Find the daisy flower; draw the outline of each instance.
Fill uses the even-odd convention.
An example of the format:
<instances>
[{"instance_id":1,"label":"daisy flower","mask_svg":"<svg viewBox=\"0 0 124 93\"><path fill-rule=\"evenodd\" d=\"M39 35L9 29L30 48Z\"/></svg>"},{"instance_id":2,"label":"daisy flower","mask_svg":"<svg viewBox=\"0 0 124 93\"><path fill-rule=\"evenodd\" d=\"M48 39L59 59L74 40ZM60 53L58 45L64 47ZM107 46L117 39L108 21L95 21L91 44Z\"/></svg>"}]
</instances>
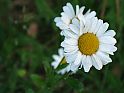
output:
<instances>
[{"instance_id":1,"label":"daisy flower","mask_svg":"<svg viewBox=\"0 0 124 93\"><path fill-rule=\"evenodd\" d=\"M83 13L85 8L84 6L80 8L79 9L79 5L76 5L76 13L74 10L73 6L69 3L67 3L66 6L63 7L63 12L61 13L61 17L57 17L53 20L56 22L56 26L60 28L62 30L61 35L63 35L63 30L71 29L70 28L70 24L74 22L77 23L79 23L79 20L81 20L85 23L86 20L91 18L95 16L96 16L96 12L94 11L90 12L90 8L86 13Z\"/></svg>"},{"instance_id":2,"label":"daisy flower","mask_svg":"<svg viewBox=\"0 0 124 93\"><path fill-rule=\"evenodd\" d=\"M107 30L109 26L109 25L106 21L104 24L103 20L96 18L98 17L94 17L89 20L86 20L86 21L85 25L82 25L81 22L77 24L74 23L70 24L70 30L72 31L65 31L65 39L61 44L62 47L64 47L65 57L67 61L67 63L71 64L70 68L72 72L78 69L83 67L85 72L89 72L90 69L93 65L97 70L101 70L104 64L105 65L111 62L113 62L112 61L109 55L114 55L113 52L114 52L118 49L114 46L116 43L116 39L114 38L115 34L116 34L114 30Z\"/></svg>"},{"instance_id":3,"label":"daisy flower","mask_svg":"<svg viewBox=\"0 0 124 93\"><path fill-rule=\"evenodd\" d=\"M60 64L66 64L66 61L64 56L64 52L63 48L59 48L61 49L58 49L58 54L60 55L53 55L53 58L54 60L51 64L55 70ZM67 65L66 67L62 69L57 72L59 74L65 74L65 73L70 71L70 65Z\"/></svg>"}]
</instances>

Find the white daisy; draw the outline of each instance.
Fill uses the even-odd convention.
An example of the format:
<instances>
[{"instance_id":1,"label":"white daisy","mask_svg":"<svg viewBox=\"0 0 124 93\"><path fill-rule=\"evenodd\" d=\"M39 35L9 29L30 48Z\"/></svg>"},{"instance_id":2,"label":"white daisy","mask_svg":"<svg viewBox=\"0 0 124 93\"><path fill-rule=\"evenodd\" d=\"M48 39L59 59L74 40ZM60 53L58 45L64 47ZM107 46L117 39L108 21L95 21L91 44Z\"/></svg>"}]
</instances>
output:
<instances>
[{"instance_id":1,"label":"white daisy","mask_svg":"<svg viewBox=\"0 0 124 93\"><path fill-rule=\"evenodd\" d=\"M116 33L112 30L107 30L109 26L109 24L105 22L104 24L103 21L104 20L98 19L95 17L94 16L91 20L87 20L84 26L82 28L82 24L77 24L77 25L72 23L70 26L71 31L65 31L65 39L61 44L62 47L64 47L65 56L67 61L67 63L71 64L71 70L74 71L79 68L83 68L81 67L83 66L85 72L89 72L90 68L93 66L97 69L99 70L102 69L103 65L105 65L112 61L110 57L109 58L109 54L113 55L113 51L114 52L118 49L114 46L116 43L116 39L114 37Z\"/></svg>"},{"instance_id":2,"label":"white daisy","mask_svg":"<svg viewBox=\"0 0 124 93\"><path fill-rule=\"evenodd\" d=\"M79 22L79 20L81 20L85 23L86 20L91 18L95 16L96 16L96 12L94 11L90 12L90 10L89 10L85 13L83 14L85 7L84 6L80 8L79 9L79 5L76 5L76 13L74 10L73 6L69 3L67 3L66 6L63 7L63 12L61 13L61 17L56 17L54 21L56 22L56 26L60 28L62 30L61 35L63 35L62 31L63 33L63 29L64 30L70 29L69 25L72 23L74 23L78 24Z\"/></svg>"},{"instance_id":3,"label":"white daisy","mask_svg":"<svg viewBox=\"0 0 124 93\"><path fill-rule=\"evenodd\" d=\"M60 64L66 64L66 61L64 56L64 52L63 48L59 48L61 49L58 49L58 54L60 55L53 55L53 58L54 60L51 64L55 70ZM65 73L70 71L70 65L67 65L66 67L62 69L57 72L59 74L65 74Z\"/></svg>"}]
</instances>

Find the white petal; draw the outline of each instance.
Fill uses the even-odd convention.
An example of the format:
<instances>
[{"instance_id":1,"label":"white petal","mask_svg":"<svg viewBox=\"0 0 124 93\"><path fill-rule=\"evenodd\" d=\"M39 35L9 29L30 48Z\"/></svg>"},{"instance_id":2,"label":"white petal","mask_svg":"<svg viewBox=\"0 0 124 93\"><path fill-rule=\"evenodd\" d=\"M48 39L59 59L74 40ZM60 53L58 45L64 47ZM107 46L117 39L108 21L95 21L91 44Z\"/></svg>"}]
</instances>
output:
<instances>
[{"instance_id":1,"label":"white petal","mask_svg":"<svg viewBox=\"0 0 124 93\"><path fill-rule=\"evenodd\" d=\"M103 36L99 38L100 43L111 44L113 45L117 42L116 39L110 36Z\"/></svg>"},{"instance_id":2,"label":"white petal","mask_svg":"<svg viewBox=\"0 0 124 93\"><path fill-rule=\"evenodd\" d=\"M82 55L80 51L78 51L77 58L76 58L74 63L75 65L79 65L80 64L82 59Z\"/></svg>"},{"instance_id":3,"label":"white petal","mask_svg":"<svg viewBox=\"0 0 124 93\"><path fill-rule=\"evenodd\" d=\"M98 56L97 58L97 56L93 54L92 58L92 62L94 67L99 70L102 69L103 66L101 60L100 60Z\"/></svg>"},{"instance_id":4,"label":"white petal","mask_svg":"<svg viewBox=\"0 0 124 93\"><path fill-rule=\"evenodd\" d=\"M63 22L59 22L55 24L57 25L56 26L60 28L61 29L68 29L69 27L65 24Z\"/></svg>"},{"instance_id":5,"label":"white petal","mask_svg":"<svg viewBox=\"0 0 124 93\"><path fill-rule=\"evenodd\" d=\"M54 60L58 61L60 58L58 55L54 55L52 56Z\"/></svg>"},{"instance_id":6,"label":"white petal","mask_svg":"<svg viewBox=\"0 0 124 93\"><path fill-rule=\"evenodd\" d=\"M106 31L104 35L107 36L112 36L112 37L116 35L115 31L113 30L108 30L107 33Z\"/></svg>"},{"instance_id":7,"label":"white petal","mask_svg":"<svg viewBox=\"0 0 124 93\"><path fill-rule=\"evenodd\" d=\"M64 53L63 47L62 49L61 47L58 51L58 54L62 57Z\"/></svg>"},{"instance_id":8,"label":"white petal","mask_svg":"<svg viewBox=\"0 0 124 93\"><path fill-rule=\"evenodd\" d=\"M74 46L66 44L64 41L61 43L62 48L63 47L64 47L64 51L67 52L72 52L76 50L78 50L78 46Z\"/></svg>"},{"instance_id":9,"label":"white petal","mask_svg":"<svg viewBox=\"0 0 124 93\"><path fill-rule=\"evenodd\" d=\"M67 3L67 6L71 9L73 17L74 15L75 17L75 12L72 5L69 3Z\"/></svg>"},{"instance_id":10,"label":"white petal","mask_svg":"<svg viewBox=\"0 0 124 93\"><path fill-rule=\"evenodd\" d=\"M63 12L63 13L60 14L62 15L61 19L65 24L69 25L70 24L70 20L71 20L68 15Z\"/></svg>"},{"instance_id":11,"label":"white petal","mask_svg":"<svg viewBox=\"0 0 124 93\"><path fill-rule=\"evenodd\" d=\"M79 13L83 14L83 12L85 8L85 6L84 6L80 8Z\"/></svg>"},{"instance_id":12,"label":"white petal","mask_svg":"<svg viewBox=\"0 0 124 93\"><path fill-rule=\"evenodd\" d=\"M60 62L53 61L51 64L55 70L58 66L60 64L58 63Z\"/></svg>"},{"instance_id":13,"label":"white petal","mask_svg":"<svg viewBox=\"0 0 124 93\"><path fill-rule=\"evenodd\" d=\"M103 51L105 52L102 51L102 52L107 54L114 55L114 53L109 51L110 52L106 51L108 52Z\"/></svg>"},{"instance_id":14,"label":"white petal","mask_svg":"<svg viewBox=\"0 0 124 93\"><path fill-rule=\"evenodd\" d=\"M70 24L70 28L75 34L79 34L79 28L72 24Z\"/></svg>"},{"instance_id":15,"label":"white petal","mask_svg":"<svg viewBox=\"0 0 124 93\"><path fill-rule=\"evenodd\" d=\"M87 16L90 12L91 10L90 9L83 15Z\"/></svg>"},{"instance_id":16,"label":"white petal","mask_svg":"<svg viewBox=\"0 0 124 93\"><path fill-rule=\"evenodd\" d=\"M60 33L61 37L62 36L64 35L62 30Z\"/></svg>"},{"instance_id":17,"label":"white petal","mask_svg":"<svg viewBox=\"0 0 124 93\"><path fill-rule=\"evenodd\" d=\"M85 62L86 56L87 55L82 55L82 57L81 64L79 69L81 69L83 65L83 62Z\"/></svg>"},{"instance_id":18,"label":"white petal","mask_svg":"<svg viewBox=\"0 0 124 93\"><path fill-rule=\"evenodd\" d=\"M67 53L69 54L65 53L65 57L67 61L67 63L71 63L74 62L77 56L78 51L74 52L76 53Z\"/></svg>"},{"instance_id":19,"label":"white petal","mask_svg":"<svg viewBox=\"0 0 124 93\"><path fill-rule=\"evenodd\" d=\"M78 19L84 21L82 22L86 23L85 16L84 18L83 12L85 8L86 7L81 7L78 14L77 15Z\"/></svg>"},{"instance_id":20,"label":"white petal","mask_svg":"<svg viewBox=\"0 0 124 93\"><path fill-rule=\"evenodd\" d=\"M79 66L80 65L76 65L72 63L71 67L71 71L74 72L78 70Z\"/></svg>"},{"instance_id":21,"label":"white petal","mask_svg":"<svg viewBox=\"0 0 124 93\"><path fill-rule=\"evenodd\" d=\"M70 70L71 64L69 64L66 68L68 73Z\"/></svg>"},{"instance_id":22,"label":"white petal","mask_svg":"<svg viewBox=\"0 0 124 93\"><path fill-rule=\"evenodd\" d=\"M72 21L72 24L76 25L79 29L80 27L80 23L78 19L76 18L75 17Z\"/></svg>"},{"instance_id":23,"label":"white petal","mask_svg":"<svg viewBox=\"0 0 124 93\"><path fill-rule=\"evenodd\" d=\"M83 31L85 24L84 26L84 22L82 21L80 21L80 34L81 36L84 32L83 33L84 29Z\"/></svg>"},{"instance_id":24,"label":"white petal","mask_svg":"<svg viewBox=\"0 0 124 93\"><path fill-rule=\"evenodd\" d=\"M78 45L78 40L71 38L64 40L65 43L69 45L76 46Z\"/></svg>"},{"instance_id":25,"label":"white petal","mask_svg":"<svg viewBox=\"0 0 124 93\"><path fill-rule=\"evenodd\" d=\"M60 22L61 21L61 17L57 17L53 20L56 22Z\"/></svg>"},{"instance_id":26,"label":"white petal","mask_svg":"<svg viewBox=\"0 0 124 93\"><path fill-rule=\"evenodd\" d=\"M94 34L96 34L100 28L103 23L103 20L99 19L96 26L95 31L94 29Z\"/></svg>"},{"instance_id":27,"label":"white petal","mask_svg":"<svg viewBox=\"0 0 124 93\"><path fill-rule=\"evenodd\" d=\"M101 25L97 33L97 36L101 37L99 36L103 35L103 32L104 34L107 29L108 29L109 25L108 23L103 23L105 24Z\"/></svg>"},{"instance_id":28,"label":"white petal","mask_svg":"<svg viewBox=\"0 0 124 93\"><path fill-rule=\"evenodd\" d=\"M94 18L92 18L89 22L87 29L87 32L92 33L93 31L91 28L94 23L93 22Z\"/></svg>"},{"instance_id":29,"label":"white petal","mask_svg":"<svg viewBox=\"0 0 124 93\"><path fill-rule=\"evenodd\" d=\"M70 56L71 55L79 53L78 52L78 50L75 50L75 51L67 53L63 53L67 56Z\"/></svg>"},{"instance_id":30,"label":"white petal","mask_svg":"<svg viewBox=\"0 0 124 93\"><path fill-rule=\"evenodd\" d=\"M114 53L113 52L109 52L109 54L114 55Z\"/></svg>"},{"instance_id":31,"label":"white petal","mask_svg":"<svg viewBox=\"0 0 124 93\"><path fill-rule=\"evenodd\" d=\"M77 35L71 31L69 30L64 30L63 33L64 36L68 38L69 37L76 39L78 39L78 35Z\"/></svg>"},{"instance_id":32,"label":"white petal","mask_svg":"<svg viewBox=\"0 0 124 93\"><path fill-rule=\"evenodd\" d=\"M76 15L80 14L79 13L79 5L76 5Z\"/></svg>"},{"instance_id":33,"label":"white petal","mask_svg":"<svg viewBox=\"0 0 124 93\"><path fill-rule=\"evenodd\" d=\"M111 57L110 59L109 54L104 53L100 51L99 50L96 54L101 60L103 64L104 65L108 64L106 63L112 62Z\"/></svg>"},{"instance_id":34,"label":"white petal","mask_svg":"<svg viewBox=\"0 0 124 93\"><path fill-rule=\"evenodd\" d=\"M72 52L76 50L78 50L78 46L68 46L70 47L65 47L64 50L66 52Z\"/></svg>"},{"instance_id":35,"label":"white petal","mask_svg":"<svg viewBox=\"0 0 124 93\"><path fill-rule=\"evenodd\" d=\"M90 12L92 13L88 13L84 15L86 19L87 20L91 18L96 16L96 12L94 11Z\"/></svg>"},{"instance_id":36,"label":"white petal","mask_svg":"<svg viewBox=\"0 0 124 93\"><path fill-rule=\"evenodd\" d=\"M69 6L64 6L63 9L63 11L71 18L75 17L74 16L74 14L72 10Z\"/></svg>"},{"instance_id":37,"label":"white petal","mask_svg":"<svg viewBox=\"0 0 124 93\"><path fill-rule=\"evenodd\" d=\"M86 23L84 28L82 32L85 33L87 33L90 27L91 23L88 19L88 21Z\"/></svg>"},{"instance_id":38,"label":"white petal","mask_svg":"<svg viewBox=\"0 0 124 93\"><path fill-rule=\"evenodd\" d=\"M81 13L78 14L78 19L82 21L83 21L84 25L86 22L86 20L83 14Z\"/></svg>"},{"instance_id":39,"label":"white petal","mask_svg":"<svg viewBox=\"0 0 124 93\"><path fill-rule=\"evenodd\" d=\"M71 46L73 45L66 44L64 40L61 44L62 47L66 48ZM74 47L75 47L75 46L74 45Z\"/></svg>"},{"instance_id":40,"label":"white petal","mask_svg":"<svg viewBox=\"0 0 124 93\"><path fill-rule=\"evenodd\" d=\"M99 49L100 50L107 53L114 52L118 49L115 47L116 46L105 44L100 44Z\"/></svg>"},{"instance_id":41,"label":"white petal","mask_svg":"<svg viewBox=\"0 0 124 93\"><path fill-rule=\"evenodd\" d=\"M103 61L102 62L103 65L106 65L111 62Z\"/></svg>"},{"instance_id":42,"label":"white petal","mask_svg":"<svg viewBox=\"0 0 124 93\"><path fill-rule=\"evenodd\" d=\"M86 60L83 60L82 65L83 63L83 67L85 72L89 72L89 71L92 66L92 61L90 56L88 56L84 59Z\"/></svg>"},{"instance_id":43,"label":"white petal","mask_svg":"<svg viewBox=\"0 0 124 93\"><path fill-rule=\"evenodd\" d=\"M95 34L97 34L93 32L95 32L96 25L97 26L98 19L99 18L96 17L92 18L92 24L89 32L93 33L92 32Z\"/></svg>"}]
</instances>

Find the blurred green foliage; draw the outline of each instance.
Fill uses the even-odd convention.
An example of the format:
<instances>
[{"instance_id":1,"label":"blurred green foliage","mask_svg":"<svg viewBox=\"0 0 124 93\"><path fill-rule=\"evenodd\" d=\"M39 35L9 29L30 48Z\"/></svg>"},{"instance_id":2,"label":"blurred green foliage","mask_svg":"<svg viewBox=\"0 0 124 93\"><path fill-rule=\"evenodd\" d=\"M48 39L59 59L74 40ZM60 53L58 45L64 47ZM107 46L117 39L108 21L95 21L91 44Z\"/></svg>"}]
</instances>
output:
<instances>
[{"instance_id":1,"label":"blurred green foliage","mask_svg":"<svg viewBox=\"0 0 124 93\"><path fill-rule=\"evenodd\" d=\"M0 0L0 93L124 93L124 48L123 50L124 44L124 15L124 0ZM52 67L51 68L52 57L51 57L53 53L57 53L57 50L60 46L62 39L59 34L60 30L56 27L54 22L54 18L59 15L62 10L62 6L66 4L67 2L71 2L74 7L77 3L81 6L86 6L86 9L91 9L96 11L99 18L101 18L110 23L110 28L115 30L117 34L116 38L118 42L116 46L118 47L118 50L113 57L112 55L113 62L106 66L100 71L95 70L94 68L88 73L84 73L84 71L80 70L75 74L71 75L71 74L60 75L56 74ZM35 29L36 33L29 29L33 23L37 29ZM30 35L33 34L34 36Z\"/></svg>"}]
</instances>

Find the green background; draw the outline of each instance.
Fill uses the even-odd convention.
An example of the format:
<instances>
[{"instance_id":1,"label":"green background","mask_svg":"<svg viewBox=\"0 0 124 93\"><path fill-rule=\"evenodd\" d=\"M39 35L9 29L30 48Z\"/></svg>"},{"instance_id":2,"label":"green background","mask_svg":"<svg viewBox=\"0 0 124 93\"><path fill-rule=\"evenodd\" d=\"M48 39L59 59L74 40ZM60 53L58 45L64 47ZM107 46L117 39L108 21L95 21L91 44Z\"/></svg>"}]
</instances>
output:
<instances>
[{"instance_id":1,"label":"green background","mask_svg":"<svg viewBox=\"0 0 124 93\"><path fill-rule=\"evenodd\" d=\"M0 0L0 93L124 93L124 40L124 0ZM77 3L81 6L86 6L86 10L90 9L97 11L97 17L102 19L110 24L109 29L114 29L117 34L115 38L117 39L117 45L118 49L114 56L112 56L113 62L103 67L102 71L98 71L94 68L91 69L89 73L85 73L82 69L75 74L70 74L60 75L56 74L50 64L53 60L52 58L52 54L56 54L61 42L64 38L60 36L60 30L55 26L54 19L56 16L60 16L61 11L62 13L62 7L69 1L74 7ZM34 37L30 36L27 32L32 23L38 26L36 31L37 35Z\"/></svg>"}]
</instances>

